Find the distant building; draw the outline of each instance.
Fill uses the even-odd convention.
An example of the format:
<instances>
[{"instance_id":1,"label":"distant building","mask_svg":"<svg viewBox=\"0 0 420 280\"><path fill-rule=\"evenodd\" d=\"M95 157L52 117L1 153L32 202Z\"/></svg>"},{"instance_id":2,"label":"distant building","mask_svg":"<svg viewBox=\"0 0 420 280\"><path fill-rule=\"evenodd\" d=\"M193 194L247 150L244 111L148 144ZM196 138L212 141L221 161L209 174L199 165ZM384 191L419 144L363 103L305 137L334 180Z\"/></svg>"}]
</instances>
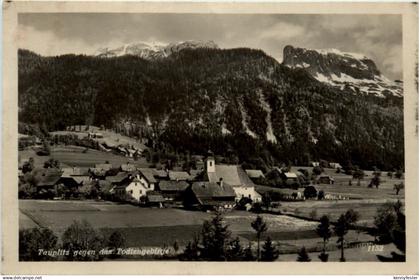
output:
<instances>
[{"instance_id":1,"label":"distant building","mask_svg":"<svg viewBox=\"0 0 420 280\"><path fill-rule=\"evenodd\" d=\"M160 181L158 187L158 188L160 192L166 200L173 201L182 201L183 199L184 194L189 185L190 184L185 181Z\"/></svg>"},{"instance_id":2,"label":"distant building","mask_svg":"<svg viewBox=\"0 0 420 280\"><path fill-rule=\"evenodd\" d=\"M233 188L229 185L222 182L221 183L207 182L194 182L191 186L186 189L184 199L184 206L191 208L208 209L212 209L223 208L230 209L234 207L235 203L236 194Z\"/></svg>"},{"instance_id":3,"label":"distant building","mask_svg":"<svg viewBox=\"0 0 420 280\"><path fill-rule=\"evenodd\" d=\"M265 177L262 171L260 170L246 169L245 172L247 173L248 177L252 179L265 178Z\"/></svg>"},{"instance_id":4,"label":"distant building","mask_svg":"<svg viewBox=\"0 0 420 280\"><path fill-rule=\"evenodd\" d=\"M154 207L153 206L161 208L163 207L163 204L165 201L164 197L160 194L159 193L149 192L146 197L145 200L146 205Z\"/></svg>"},{"instance_id":5,"label":"distant building","mask_svg":"<svg viewBox=\"0 0 420 280\"><path fill-rule=\"evenodd\" d=\"M312 162L311 161L310 166L315 167L321 166L320 165L320 163L318 162Z\"/></svg>"},{"instance_id":6,"label":"distant building","mask_svg":"<svg viewBox=\"0 0 420 280\"><path fill-rule=\"evenodd\" d=\"M62 173L60 170L53 168L46 169L44 168L40 168L42 169L37 169L33 174L37 182L36 186L37 186L38 191L40 189L47 189L54 188L59 182L61 178Z\"/></svg>"},{"instance_id":7,"label":"distant building","mask_svg":"<svg viewBox=\"0 0 420 280\"><path fill-rule=\"evenodd\" d=\"M331 162L329 164L330 169L331 168L338 169L342 169L342 167L339 163Z\"/></svg>"},{"instance_id":8,"label":"distant building","mask_svg":"<svg viewBox=\"0 0 420 280\"><path fill-rule=\"evenodd\" d=\"M170 180L175 181L184 181L189 180L190 176L191 175L184 171L169 171L168 174Z\"/></svg>"},{"instance_id":9,"label":"distant building","mask_svg":"<svg viewBox=\"0 0 420 280\"><path fill-rule=\"evenodd\" d=\"M320 175L317 179L317 183L320 184L334 184L334 178L330 177L332 176L324 175Z\"/></svg>"},{"instance_id":10,"label":"distant building","mask_svg":"<svg viewBox=\"0 0 420 280\"><path fill-rule=\"evenodd\" d=\"M209 157L206 162L206 172L207 180L212 183L218 183L221 181L225 183L233 188L236 194L236 200L239 201L242 197L247 197L256 202L261 201L261 195L255 191L255 185L250 179L244 170L238 165L216 165L213 157Z\"/></svg>"}]
</instances>

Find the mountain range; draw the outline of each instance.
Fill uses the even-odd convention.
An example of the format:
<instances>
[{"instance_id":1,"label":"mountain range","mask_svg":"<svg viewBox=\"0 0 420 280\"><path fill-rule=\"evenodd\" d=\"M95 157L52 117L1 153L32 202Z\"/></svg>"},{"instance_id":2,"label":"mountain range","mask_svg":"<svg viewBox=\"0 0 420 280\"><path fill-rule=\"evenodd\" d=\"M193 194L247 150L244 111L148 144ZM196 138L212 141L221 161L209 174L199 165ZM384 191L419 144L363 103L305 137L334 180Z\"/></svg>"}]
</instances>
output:
<instances>
[{"instance_id":1,"label":"mountain range","mask_svg":"<svg viewBox=\"0 0 420 280\"><path fill-rule=\"evenodd\" d=\"M212 41L199 41L189 40L166 44L160 43L152 43L140 42L122 45L114 48L110 47L99 48L94 54L94 56L101 57L114 57L128 55L132 55L140 57L146 59L161 59L167 57L173 53L178 52L184 49L211 48L215 49L219 47Z\"/></svg>"},{"instance_id":2,"label":"mountain range","mask_svg":"<svg viewBox=\"0 0 420 280\"><path fill-rule=\"evenodd\" d=\"M356 164L367 169L373 166L383 169L401 168L404 164L403 111L401 94L383 92L366 94L354 89L357 85L339 86L330 81L320 81L315 73L330 77L348 75L358 80L367 79L372 83L380 73L372 60L352 56L349 63L359 63L358 69L351 72L354 67L345 65L343 55L326 55L330 62L322 61L320 56L315 60L297 55L293 61L290 56L299 48L287 47L284 62L280 63L262 51L248 48L220 49L214 43L202 42L198 45L190 41L162 46L132 44L114 51L97 52L94 56L68 55L53 57L43 57L26 50L19 50L19 122L37 124L50 131L62 129L68 125L89 124L122 130L127 134L149 139L149 145L162 152L191 153L203 154L210 150L238 162L252 163L257 167L282 163L305 164L309 161L322 159L339 162Z\"/></svg>"}]
</instances>

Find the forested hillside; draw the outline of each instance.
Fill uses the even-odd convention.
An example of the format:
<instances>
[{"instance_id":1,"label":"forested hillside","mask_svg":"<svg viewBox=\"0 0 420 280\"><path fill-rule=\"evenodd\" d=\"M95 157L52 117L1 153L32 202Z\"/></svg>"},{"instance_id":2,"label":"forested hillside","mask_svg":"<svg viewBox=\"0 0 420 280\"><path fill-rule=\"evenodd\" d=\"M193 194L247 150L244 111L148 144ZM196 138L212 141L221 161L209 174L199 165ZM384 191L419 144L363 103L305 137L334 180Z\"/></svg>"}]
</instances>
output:
<instances>
[{"instance_id":1,"label":"forested hillside","mask_svg":"<svg viewBox=\"0 0 420 280\"><path fill-rule=\"evenodd\" d=\"M19 50L19 121L23 123L35 123L51 131L63 129L68 125L88 124L113 128L124 122L131 124L133 135L144 133L140 136L148 137L155 147L181 153L186 152L203 154L209 149L234 161L272 165L282 163L305 164L309 161L322 159L346 163L351 162L365 168L377 167L383 169L401 168L404 163L404 143L402 98L389 96L385 98L358 95L351 91L342 91L323 84L313 78L303 69L291 69L281 64L261 51L243 48L226 50L201 48L197 49L185 49L162 59L150 61L134 56L106 58L70 55L55 57L41 57L27 50ZM144 134L145 128L152 132Z\"/></svg>"}]
</instances>

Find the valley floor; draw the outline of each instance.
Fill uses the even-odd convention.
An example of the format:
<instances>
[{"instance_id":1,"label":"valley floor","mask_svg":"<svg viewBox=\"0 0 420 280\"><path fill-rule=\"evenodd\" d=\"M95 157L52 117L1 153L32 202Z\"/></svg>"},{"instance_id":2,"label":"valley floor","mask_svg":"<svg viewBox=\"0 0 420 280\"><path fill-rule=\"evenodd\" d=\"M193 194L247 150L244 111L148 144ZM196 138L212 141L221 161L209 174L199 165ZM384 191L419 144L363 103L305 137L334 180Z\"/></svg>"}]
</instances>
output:
<instances>
[{"instance_id":1,"label":"valley floor","mask_svg":"<svg viewBox=\"0 0 420 280\"><path fill-rule=\"evenodd\" d=\"M193 239L194 235L200 232L203 221L211 218L211 213L171 208L142 208L130 205L110 202L89 200L79 201L19 200L19 229L38 227L50 228L59 238L70 224L75 220L86 220L96 229L107 235L116 229L120 230L126 237L128 247L171 247L175 240L182 248ZM315 229L318 223L314 221L310 221L285 215L262 214L269 228L265 236L270 236L277 245L282 255L279 257L279 261L292 261L296 259L296 253L303 245L310 251L320 251L322 247L322 240L317 236ZM244 246L251 244L255 249L256 245L255 231L251 228L251 222L255 219L257 214L244 211L232 211L224 214L224 219L234 236L238 236ZM375 256L365 248L348 248L348 261L375 261ZM361 231L350 231L347 237L347 241L355 244L359 242L373 242L373 237ZM336 237L332 237L328 246L331 261L338 261L339 252L336 246ZM387 245L383 254L388 256L393 248ZM316 262L318 253L310 253L312 259Z\"/></svg>"}]
</instances>

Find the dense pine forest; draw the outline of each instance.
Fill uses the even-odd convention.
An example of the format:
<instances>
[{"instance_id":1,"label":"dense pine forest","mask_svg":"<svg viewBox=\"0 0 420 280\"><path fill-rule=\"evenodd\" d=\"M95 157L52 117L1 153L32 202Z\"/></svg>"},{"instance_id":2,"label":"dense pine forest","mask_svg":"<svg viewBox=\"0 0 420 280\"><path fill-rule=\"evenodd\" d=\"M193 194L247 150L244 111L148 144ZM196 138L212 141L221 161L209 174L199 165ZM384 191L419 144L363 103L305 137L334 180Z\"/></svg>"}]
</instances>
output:
<instances>
[{"instance_id":1,"label":"dense pine forest","mask_svg":"<svg viewBox=\"0 0 420 280\"><path fill-rule=\"evenodd\" d=\"M321 159L368 168L375 166L383 170L404 168L404 142L402 98L388 96L383 98L355 94L345 88L341 90L332 88L315 80L303 69L290 69L261 51L246 48L222 50L201 48L192 50L186 49L159 60L147 60L133 56L109 58L75 55L66 55L55 57L43 57L26 50L19 50L19 123L24 124L36 124L46 131L63 130L67 125L86 124L114 128L124 123L130 123L132 136L148 137L156 149L203 154L209 149L234 161L258 165L293 164L306 164L310 161ZM145 127L153 132L142 136Z\"/></svg>"}]
</instances>

